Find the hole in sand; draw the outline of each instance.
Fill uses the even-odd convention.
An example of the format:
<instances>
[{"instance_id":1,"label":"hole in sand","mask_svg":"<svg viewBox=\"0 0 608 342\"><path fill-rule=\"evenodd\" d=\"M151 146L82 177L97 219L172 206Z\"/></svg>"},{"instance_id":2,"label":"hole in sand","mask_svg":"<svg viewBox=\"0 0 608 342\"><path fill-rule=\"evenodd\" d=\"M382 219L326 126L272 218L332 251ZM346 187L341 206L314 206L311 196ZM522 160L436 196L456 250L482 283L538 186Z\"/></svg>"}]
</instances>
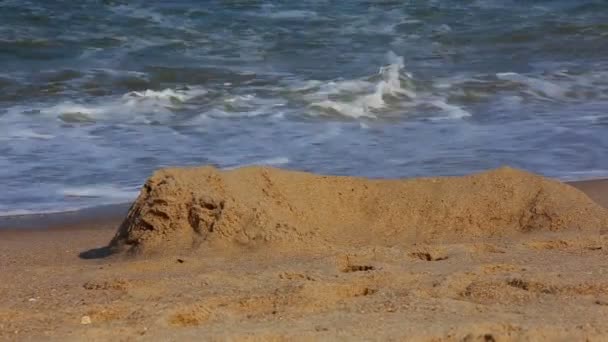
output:
<instances>
[{"instance_id":1,"label":"hole in sand","mask_svg":"<svg viewBox=\"0 0 608 342\"><path fill-rule=\"evenodd\" d=\"M375 267L370 265L348 265L343 268L342 269L341 271L345 273L357 272L364 271L368 271L375 270Z\"/></svg>"},{"instance_id":2,"label":"hole in sand","mask_svg":"<svg viewBox=\"0 0 608 342\"><path fill-rule=\"evenodd\" d=\"M437 254L429 252L420 251L418 252L412 252L408 255L411 257L426 261L439 261L448 259L448 255Z\"/></svg>"}]
</instances>

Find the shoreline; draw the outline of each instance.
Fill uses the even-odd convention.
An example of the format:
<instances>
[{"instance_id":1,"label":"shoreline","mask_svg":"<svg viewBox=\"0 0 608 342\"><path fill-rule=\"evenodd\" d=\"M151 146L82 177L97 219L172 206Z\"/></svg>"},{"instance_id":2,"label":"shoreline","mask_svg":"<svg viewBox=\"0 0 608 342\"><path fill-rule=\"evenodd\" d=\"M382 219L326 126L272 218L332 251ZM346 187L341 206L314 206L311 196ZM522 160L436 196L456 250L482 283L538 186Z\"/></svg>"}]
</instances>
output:
<instances>
[{"instance_id":1,"label":"shoreline","mask_svg":"<svg viewBox=\"0 0 608 342\"><path fill-rule=\"evenodd\" d=\"M131 204L131 203L116 204L99 206L77 210L61 212L18 215L9 215L0 217L0 231L11 230L45 230L68 229L72 228L81 229L91 228L103 225L119 224L124 218Z\"/></svg>"},{"instance_id":2,"label":"shoreline","mask_svg":"<svg viewBox=\"0 0 608 342\"><path fill-rule=\"evenodd\" d=\"M54 230L87 229L97 229L102 226L109 226L114 225L116 229L125 217L128 210L132 203L125 203L105 205L70 211L49 213L0 216L0 232L10 230L18 231L31 230ZM608 208L608 178L562 182L580 190L597 203L604 207Z\"/></svg>"}]
</instances>

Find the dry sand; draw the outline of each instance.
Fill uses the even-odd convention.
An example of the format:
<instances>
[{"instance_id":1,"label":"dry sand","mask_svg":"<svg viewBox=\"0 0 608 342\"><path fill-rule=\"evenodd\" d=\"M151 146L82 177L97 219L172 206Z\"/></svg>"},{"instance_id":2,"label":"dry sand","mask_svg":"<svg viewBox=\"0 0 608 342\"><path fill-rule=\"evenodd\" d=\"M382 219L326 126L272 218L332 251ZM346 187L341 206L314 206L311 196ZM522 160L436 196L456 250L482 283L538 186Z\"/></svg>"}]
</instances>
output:
<instances>
[{"instance_id":1,"label":"dry sand","mask_svg":"<svg viewBox=\"0 0 608 342\"><path fill-rule=\"evenodd\" d=\"M608 211L592 202L608 204L608 180L573 183L590 197L569 186L508 168L469 177L388 181L321 176L270 169L250 168L228 172L206 169L161 170L147 182L124 223L113 219L78 222L45 230L0 230L0 339L7 340L385 340L460 341L577 340L608 341Z\"/></svg>"}]
</instances>

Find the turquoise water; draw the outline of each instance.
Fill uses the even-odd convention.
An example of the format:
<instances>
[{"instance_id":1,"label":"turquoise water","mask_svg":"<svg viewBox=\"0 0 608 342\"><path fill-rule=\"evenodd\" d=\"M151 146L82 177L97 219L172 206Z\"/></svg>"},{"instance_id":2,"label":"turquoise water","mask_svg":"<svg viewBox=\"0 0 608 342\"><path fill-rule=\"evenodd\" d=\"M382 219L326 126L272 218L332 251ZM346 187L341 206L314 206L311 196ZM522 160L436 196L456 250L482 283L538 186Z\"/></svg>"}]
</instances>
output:
<instances>
[{"instance_id":1,"label":"turquoise water","mask_svg":"<svg viewBox=\"0 0 608 342\"><path fill-rule=\"evenodd\" d=\"M110 1L29 1L1 0L0 11L0 215L66 210L132 200L143 181L157 168L170 165L213 164L223 168L260 164L327 173L382 177L456 175L508 164L565 180L608 176L608 3L604 1L342 1Z\"/></svg>"}]
</instances>

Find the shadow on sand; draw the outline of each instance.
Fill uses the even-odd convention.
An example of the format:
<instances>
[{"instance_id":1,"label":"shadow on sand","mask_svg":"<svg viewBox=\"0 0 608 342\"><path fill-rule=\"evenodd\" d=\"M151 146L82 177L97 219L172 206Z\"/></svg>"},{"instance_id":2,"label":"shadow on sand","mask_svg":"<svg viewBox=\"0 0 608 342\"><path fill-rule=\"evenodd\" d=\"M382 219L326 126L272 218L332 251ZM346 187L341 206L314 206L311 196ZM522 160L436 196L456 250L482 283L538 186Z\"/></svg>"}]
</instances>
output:
<instances>
[{"instance_id":1,"label":"shadow on sand","mask_svg":"<svg viewBox=\"0 0 608 342\"><path fill-rule=\"evenodd\" d=\"M105 258L110 256L115 253L114 252L109 246L104 246L106 247L95 248L85 251L81 252L79 255L80 258L89 260L92 259L100 259Z\"/></svg>"}]
</instances>

